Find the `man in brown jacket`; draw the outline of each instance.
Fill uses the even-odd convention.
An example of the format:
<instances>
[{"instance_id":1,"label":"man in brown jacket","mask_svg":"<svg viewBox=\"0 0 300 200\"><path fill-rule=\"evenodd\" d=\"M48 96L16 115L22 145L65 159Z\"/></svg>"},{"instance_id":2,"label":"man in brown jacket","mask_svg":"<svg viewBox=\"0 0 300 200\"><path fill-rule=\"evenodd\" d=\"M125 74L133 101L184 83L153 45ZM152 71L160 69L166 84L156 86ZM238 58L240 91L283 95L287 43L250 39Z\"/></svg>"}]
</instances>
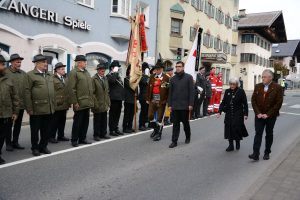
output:
<instances>
[{"instance_id":1,"label":"man in brown jacket","mask_svg":"<svg viewBox=\"0 0 300 200\"><path fill-rule=\"evenodd\" d=\"M161 124L165 110L166 105L168 97L169 78L170 77L163 73L163 69L164 67L163 65L159 60L156 65L155 64L154 69L156 69L154 74L152 74L150 78L149 83L147 90L146 101L149 105L148 116L150 123L151 128L155 128L153 134L151 134L151 139L152 137L154 141L159 141L161 138L161 128L162 124ZM154 117L154 113L157 112L157 119L155 123Z\"/></svg>"},{"instance_id":2,"label":"man in brown jacket","mask_svg":"<svg viewBox=\"0 0 300 200\"><path fill-rule=\"evenodd\" d=\"M282 105L283 100L283 96L282 89L279 84L272 82L273 76L273 72L267 69L262 72L262 83L256 84L252 97L252 106L254 110L255 114L255 128L256 134L254 140L253 150L253 154L249 155L249 158L255 160L255 161L259 160L260 150L264 129L266 129L266 142L264 155L263 160L269 160L271 151L271 147L273 142L273 130L276 120L279 115L279 111Z\"/></svg>"}]
</instances>

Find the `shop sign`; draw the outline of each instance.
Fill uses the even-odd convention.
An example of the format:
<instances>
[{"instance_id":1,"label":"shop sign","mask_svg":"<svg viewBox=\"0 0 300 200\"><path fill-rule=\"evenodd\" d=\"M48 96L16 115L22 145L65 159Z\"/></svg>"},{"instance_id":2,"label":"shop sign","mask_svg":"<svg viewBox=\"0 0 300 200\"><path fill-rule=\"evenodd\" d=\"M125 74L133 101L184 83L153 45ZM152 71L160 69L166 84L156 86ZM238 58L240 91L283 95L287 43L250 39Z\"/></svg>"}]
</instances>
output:
<instances>
[{"instance_id":1,"label":"shop sign","mask_svg":"<svg viewBox=\"0 0 300 200\"><path fill-rule=\"evenodd\" d=\"M88 24L85 20L73 19L73 18L69 16L65 16L61 18L58 13L32 5L29 5L25 3L19 2L15 0L0 0L0 9L30 17L38 19L56 24L60 24L69 27L74 30L81 30L90 31L92 28L92 26Z\"/></svg>"},{"instance_id":2,"label":"shop sign","mask_svg":"<svg viewBox=\"0 0 300 200\"><path fill-rule=\"evenodd\" d=\"M202 52L201 57L202 62L219 62L223 63L227 61L227 56L225 54L221 53L203 53Z\"/></svg>"}]
</instances>

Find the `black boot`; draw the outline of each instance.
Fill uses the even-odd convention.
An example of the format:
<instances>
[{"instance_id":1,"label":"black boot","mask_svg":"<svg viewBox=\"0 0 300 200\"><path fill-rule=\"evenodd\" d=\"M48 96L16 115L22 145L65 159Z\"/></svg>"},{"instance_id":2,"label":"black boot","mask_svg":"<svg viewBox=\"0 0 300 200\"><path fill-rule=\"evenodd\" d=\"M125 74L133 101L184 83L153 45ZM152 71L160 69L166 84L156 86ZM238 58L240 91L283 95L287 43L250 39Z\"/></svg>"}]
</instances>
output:
<instances>
[{"instance_id":1,"label":"black boot","mask_svg":"<svg viewBox=\"0 0 300 200\"><path fill-rule=\"evenodd\" d=\"M250 160L251 159L255 161L258 161L259 159L259 153L254 153L248 156Z\"/></svg>"},{"instance_id":2,"label":"black boot","mask_svg":"<svg viewBox=\"0 0 300 200\"><path fill-rule=\"evenodd\" d=\"M153 139L153 141L160 141L161 139L162 132L158 132Z\"/></svg>"},{"instance_id":3,"label":"black boot","mask_svg":"<svg viewBox=\"0 0 300 200\"><path fill-rule=\"evenodd\" d=\"M154 129L150 136L151 140L152 139L157 135L158 131L156 130L158 130L158 126L156 122L152 122L149 124L152 124L148 127L152 126L150 127Z\"/></svg>"},{"instance_id":4,"label":"black boot","mask_svg":"<svg viewBox=\"0 0 300 200\"><path fill-rule=\"evenodd\" d=\"M234 150L233 140L229 140L229 145L227 149L225 150L228 152L230 152Z\"/></svg>"},{"instance_id":5,"label":"black boot","mask_svg":"<svg viewBox=\"0 0 300 200\"><path fill-rule=\"evenodd\" d=\"M236 140L236 150L239 150L240 148L240 140Z\"/></svg>"},{"instance_id":6,"label":"black boot","mask_svg":"<svg viewBox=\"0 0 300 200\"><path fill-rule=\"evenodd\" d=\"M153 139L153 141L160 141L161 139L161 137L162 133L160 129L162 128L158 125L157 126L155 129L156 134Z\"/></svg>"}]
</instances>

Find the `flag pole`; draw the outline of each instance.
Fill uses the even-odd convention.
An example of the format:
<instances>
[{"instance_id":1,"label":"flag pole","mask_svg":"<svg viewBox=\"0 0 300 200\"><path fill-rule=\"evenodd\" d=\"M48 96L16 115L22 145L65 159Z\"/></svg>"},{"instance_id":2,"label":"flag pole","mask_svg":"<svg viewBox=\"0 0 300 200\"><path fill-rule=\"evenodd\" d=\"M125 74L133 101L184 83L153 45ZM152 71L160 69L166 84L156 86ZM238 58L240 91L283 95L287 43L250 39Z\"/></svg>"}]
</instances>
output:
<instances>
[{"instance_id":1,"label":"flag pole","mask_svg":"<svg viewBox=\"0 0 300 200\"><path fill-rule=\"evenodd\" d=\"M201 28L199 28L198 31L198 36L197 34L198 39L197 46L196 61L195 66L195 71L198 72L199 68L201 54L200 56L201 51L200 53L201 48L201 44L202 36L203 29Z\"/></svg>"}]
</instances>

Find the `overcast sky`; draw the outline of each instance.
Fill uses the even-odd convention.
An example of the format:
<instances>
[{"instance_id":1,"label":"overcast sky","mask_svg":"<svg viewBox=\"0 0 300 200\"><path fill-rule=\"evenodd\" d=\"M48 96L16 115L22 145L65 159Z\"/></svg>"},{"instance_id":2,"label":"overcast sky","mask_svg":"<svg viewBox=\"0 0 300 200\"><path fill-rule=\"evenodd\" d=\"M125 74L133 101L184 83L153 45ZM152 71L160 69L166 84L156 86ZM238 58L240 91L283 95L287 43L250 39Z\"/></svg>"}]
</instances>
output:
<instances>
[{"instance_id":1,"label":"overcast sky","mask_svg":"<svg viewBox=\"0 0 300 200\"><path fill-rule=\"evenodd\" d=\"M285 22L285 25L288 39L300 39L300 21L299 23L300 15L300 0L240 0L240 9L246 9L246 13L264 12L271 11L275 11L282 10Z\"/></svg>"}]
</instances>

